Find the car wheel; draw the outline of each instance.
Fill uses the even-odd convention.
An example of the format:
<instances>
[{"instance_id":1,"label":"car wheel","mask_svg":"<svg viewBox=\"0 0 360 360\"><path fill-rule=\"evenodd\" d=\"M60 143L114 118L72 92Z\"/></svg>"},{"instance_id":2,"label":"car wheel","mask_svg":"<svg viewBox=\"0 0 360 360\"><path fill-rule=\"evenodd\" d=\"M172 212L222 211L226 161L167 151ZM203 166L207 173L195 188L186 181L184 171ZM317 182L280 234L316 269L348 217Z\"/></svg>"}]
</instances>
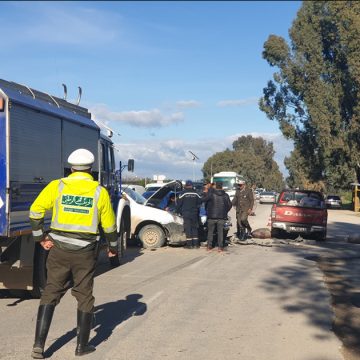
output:
<instances>
[{"instance_id":1,"label":"car wheel","mask_svg":"<svg viewBox=\"0 0 360 360\"><path fill-rule=\"evenodd\" d=\"M155 225L146 225L140 230L139 234L139 238L144 248L149 248L149 249L162 247L165 243L165 236L164 232L159 226Z\"/></svg>"}]
</instances>

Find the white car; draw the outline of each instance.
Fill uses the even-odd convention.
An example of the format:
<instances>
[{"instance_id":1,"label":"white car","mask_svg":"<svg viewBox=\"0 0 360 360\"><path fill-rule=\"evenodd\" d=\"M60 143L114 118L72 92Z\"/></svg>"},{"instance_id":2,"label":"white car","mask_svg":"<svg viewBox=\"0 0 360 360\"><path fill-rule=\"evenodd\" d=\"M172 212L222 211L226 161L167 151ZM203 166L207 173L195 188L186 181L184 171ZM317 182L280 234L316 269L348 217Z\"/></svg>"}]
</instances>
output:
<instances>
[{"instance_id":1,"label":"white car","mask_svg":"<svg viewBox=\"0 0 360 360\"><path fill-rule=\"evenodd\" d=\"M131 227L130 234L127 234L127 238L140 240L144 248L157 248L162 246L166 243L184 245L186 238L183 228L183 218L169 211L164 210L167 204L168 198L171 192L176 194L182 191L182 184L178 181L174 181L169 183L165 184L148 199L145 199L143 196L129 188L123 188L123 197L126 199L121 199L119 202L127 200L130 202L131 217Z\"/></svg>"}]
</instances>

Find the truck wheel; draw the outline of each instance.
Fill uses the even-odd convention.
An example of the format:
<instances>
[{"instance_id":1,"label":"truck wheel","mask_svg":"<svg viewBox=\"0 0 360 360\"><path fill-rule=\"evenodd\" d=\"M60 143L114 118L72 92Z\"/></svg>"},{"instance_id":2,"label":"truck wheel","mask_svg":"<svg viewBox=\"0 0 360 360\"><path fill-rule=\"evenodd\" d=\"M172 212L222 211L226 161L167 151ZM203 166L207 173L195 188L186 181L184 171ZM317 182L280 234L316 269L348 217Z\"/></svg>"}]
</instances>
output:
<instances>
[{"instance_id":1,"label":"truck wheel","mask_svg":"<svg viewBox=\"0 0 360 360\"><path fill-rule=\"evenodd\" d=\"M165 243L165 235L163 231L159 226L155 225L146 225L140 230L139 234L139 238L144 248L149 248L149 249L162 247Z\"/></svg>"},{"instance_id":2,"label":"truck wheel","mask_svg":"<svg viewBox=\"0 0 360 360\"><path fill-rule=\"evenodd\" d=\"M33 278L33 289L31 292L31 296L35 298L40 298L42 293L45 288L47 280L47 274L46 263L49 251L46 251L38 242L35 245L34 255Z\"/></svg>"},{"instance_id":3,"label":"truck wheel","mask_svg":"<svg viewBox=\"0 0 360 360\"><path fill-rule=\"evenodd\" d=\"M118 246L118 252L117 256L109 258L109 260L111 267L118 267L120 264L121 259L124 255L126 247L127 233L125 230L125 222L123 218L121 221L120 228L120 232L118 235L118 240L117 238Z\"/></svg>"}]
</instances>

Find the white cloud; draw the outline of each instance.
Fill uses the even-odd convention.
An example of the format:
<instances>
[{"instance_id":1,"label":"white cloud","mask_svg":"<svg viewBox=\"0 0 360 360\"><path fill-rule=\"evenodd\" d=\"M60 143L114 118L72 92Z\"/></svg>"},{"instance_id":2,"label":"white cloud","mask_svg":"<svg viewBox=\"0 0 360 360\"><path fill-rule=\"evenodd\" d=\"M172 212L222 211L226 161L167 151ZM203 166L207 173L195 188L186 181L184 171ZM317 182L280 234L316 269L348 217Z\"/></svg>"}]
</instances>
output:
<instances>
[{"instance_id":1,"label":"white cloud","mask_svg":"<svg viewBox=\"0 0 360 360\"><path fill-rule=\"evenodd\" d=\"M260 98L254 97L251 98L244 99L230 100L222 100L217 103L217 106L220 107L237 107L249 105L257 104Z\"/></svg>"},{"instance_id":2,"label":"white cloud","mask_svg":"<svg viewBox=\"0 0 360 360\"><path fill-rule=\"evenodd\" d=\"M175 112L170 114L165 114L158 109L135 111L116 112L112 111L105 105L100 104L94 106L89 109L92 114L94 119L101 119L101 121L109 122L107 121L125 123L135 127L151 128L156 127L163 127L182 122L184 121L184 117L183 113L179 112Z\"/></svg>"},{"instance_id":3,"label":"white cloud","mask_svg":"<svg viewBox=\"0 0 360 360\"><path fill-rule=\"evenodd\" d=\"M91 46L111 42L118 37L118 30L120 17L105 11L83 6L76 6L63 3L30 2L28 5L25 1L20 3L14 3L18 16L23 20L16 22L8 22L0 16L2 23L6 24L7 31L11 36L11 42L17 44L32 42L33 43L41 43L60 44L82 46Z\"/></svg>"},{"instance_id":4,"label":"white cloud","mask_svg":"<svg viewBox=\"0 0 360 360\"><path fill-rule=\"evenodd\" d=\"M120 143L115 146L119 149L118 156L124 163L130 158L135 159L135 174L140 177L148 177L152 178L153 175L164 175L169 179L193 179L193 177L197 180L202 178L202 174L201 169L208 158L217 152L223 151L227 148L232 149L232 143L240 136L245 135L260 136L269 141L273 142L276 153L275 158L282 172L286 175L286 170L283 164L284 157L289 154L292 149L292 144L288 141L280 134L267 134L253 133L251 134L235 134L226 138L218 139L214 138L208 139L200 139L192 142L179 139L170 139L164 140L154 139L132 143ZM199 158L199 160L193 161L189 150L195 153ZM124 175L129 174L125 172Z\"/></svg>"},{"instance_id":5,"label":"white cloud","mask_svg":"<svg viewBox=\"0 0 360 360\"><path fill-rule=\"evenodd\" d=\"M198 101L194 100L181 100L183 101L179 101L176 103L177 107L182 108L194 108L202 106L200 105L202 104Z\"/></svg>"}]
</instances>

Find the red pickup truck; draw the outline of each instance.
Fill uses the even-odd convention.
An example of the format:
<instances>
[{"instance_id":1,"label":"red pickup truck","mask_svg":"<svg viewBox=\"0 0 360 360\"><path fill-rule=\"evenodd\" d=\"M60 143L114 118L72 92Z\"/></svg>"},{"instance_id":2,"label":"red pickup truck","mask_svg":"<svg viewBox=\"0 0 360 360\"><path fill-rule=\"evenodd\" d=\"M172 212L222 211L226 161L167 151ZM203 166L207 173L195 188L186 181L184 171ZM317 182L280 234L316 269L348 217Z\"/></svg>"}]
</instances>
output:
<instances>
[{"instance_id":1,"label":"red pickup truck","mask_svg":"<svg viewBox=\"0 0 360 360\"><path fill-rule=\"evenodd\" d=\"M279 196L276 203L272 205L271 214L271 233L272 237L278 237L285 234L298 234L306 236L316 240L326 240L327 222L327 210L323 195L319 192L310 190L291 190L287 189L282 191Z\"/></svg>"}]
</instances>

